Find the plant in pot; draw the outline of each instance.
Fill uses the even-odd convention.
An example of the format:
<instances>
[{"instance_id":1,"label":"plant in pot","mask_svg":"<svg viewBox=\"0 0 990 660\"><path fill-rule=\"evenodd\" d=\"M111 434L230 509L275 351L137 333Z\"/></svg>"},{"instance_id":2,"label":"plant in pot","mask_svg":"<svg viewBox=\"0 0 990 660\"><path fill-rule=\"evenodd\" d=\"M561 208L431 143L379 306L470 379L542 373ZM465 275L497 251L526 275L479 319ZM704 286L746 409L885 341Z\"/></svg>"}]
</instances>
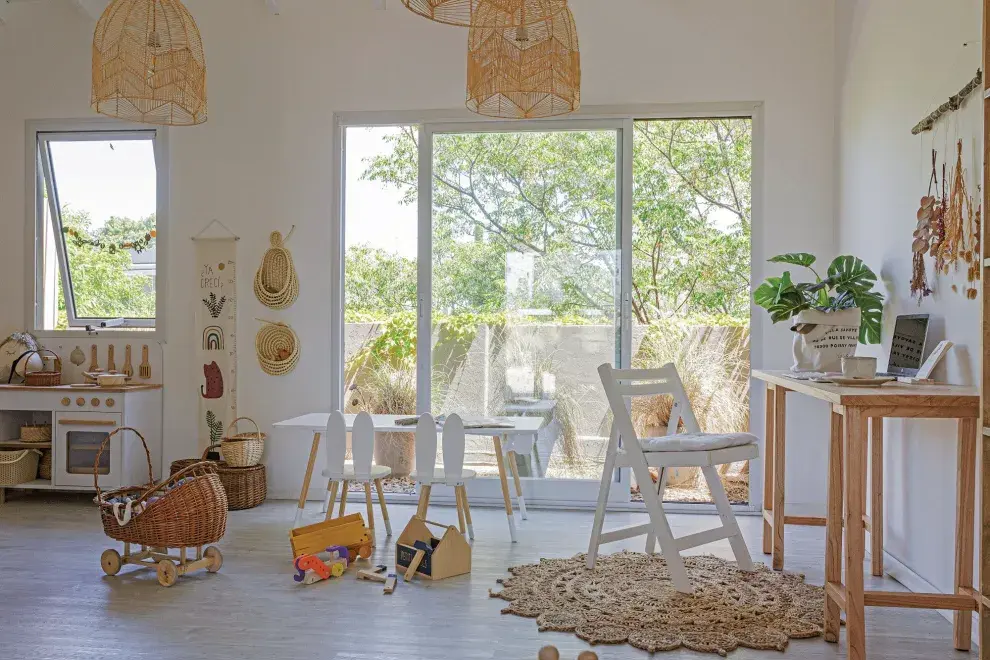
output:
<instances>
[{"instance_id":1,"label":"plant in pot","mask_svg":"<svg viewBox=\"0 0 990 660\"><path fill-rule=\"evenodd\" d=\"M790 271L786 271L779 277L769 277L754 293L754 302L768 311L773 323L790 320L794 333L793 350L794 360L793 371L840 371L842 357L854 354L857 343L876 344L880 342L883 294L873 290L877 280L875 273L860 259L849 255L839 256L830 263L823 278L813 267L817 257L807 253L789 253L772 257L768 262L794 265L808 269L814 277L814 282L793 282Z\"/></svg>"}]
</instances>

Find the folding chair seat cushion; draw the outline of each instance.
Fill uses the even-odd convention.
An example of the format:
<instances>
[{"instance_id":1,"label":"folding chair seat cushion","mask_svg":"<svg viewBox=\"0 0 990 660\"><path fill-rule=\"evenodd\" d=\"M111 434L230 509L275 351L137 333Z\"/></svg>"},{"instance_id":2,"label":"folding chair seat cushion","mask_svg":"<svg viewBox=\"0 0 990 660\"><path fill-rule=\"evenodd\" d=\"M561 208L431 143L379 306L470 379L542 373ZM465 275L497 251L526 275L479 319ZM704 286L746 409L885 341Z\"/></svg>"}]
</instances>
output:
<instances>
[{"instance_id":1,"label":"folding chair seat cushion","mask_svg":"<svg viewBox=\"0 0 990 660\"><path fill-rule=\"evenodd\" d=\"M740 432L720 434L697 432L655 437L639 438L640 444L644 452L668 452L711 451L759 443L758 438L750 433Z\"/></svg>"}]
</instances>

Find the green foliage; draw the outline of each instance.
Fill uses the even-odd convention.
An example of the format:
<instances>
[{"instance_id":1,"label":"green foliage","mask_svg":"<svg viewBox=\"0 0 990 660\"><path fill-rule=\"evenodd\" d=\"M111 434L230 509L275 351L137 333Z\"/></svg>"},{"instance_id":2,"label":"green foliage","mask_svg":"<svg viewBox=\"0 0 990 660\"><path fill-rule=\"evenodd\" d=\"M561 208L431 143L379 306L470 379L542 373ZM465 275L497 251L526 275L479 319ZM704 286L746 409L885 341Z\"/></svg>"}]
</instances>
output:
<instances>
[{"instance_id":1,"label":"green foliage","mask_svg":"<svg viewBox=\"0 0 990 660\"><path fill-rule=\"evenodd\" d=\"M816 260L811 254L797 253L772 257L769 262L794 264L806 267L815 275L815 283L794 283L788 270L780 277L769 277L754 293L754 302L768 311L774 323L788 319L807 309L829 312L857 308L861 310L860 342L866 344L880 343L883 297L881 293L872 290L878 278L863 261L850 255L839 256L829 264L826 278L822 279L811 267Z\"/></svg>"},{"instance_id":2,"label":"green foliage","mask_svg":"<svg viewBox=\"0 0 990 660\"><path fill-rule=\"evenodd\" d=\"M223 422L217 418L213 412L208 410L205 416L206 422L209 428L211 445L217 444L221 441L223 433Z\"/></svg>"},{"instance_id":3,"label":"green foliage","mask_svg":"<svg viewBox=\"0 0 990 660\"><path fill-rule=\"evenodd\" d=\"M615 316L616 233L616 136L611 131L561 131L551 132L445 134L435 136L433 204L433 311L451 315L534 309L551 311L544 322L609 323ZM717 315L748 320L751 201L751 122L743 118L636 122L634 143L633 310L640 324L660 318ZM416 308L416 261L366 245L349 247L345 258L346 320L379 319ZM408 126L387 137L388 152L368 160L363 178L399 188L406 204L416 203L418 174L418 134ZM512 278L513 263L528 277Z\"/></svg>"},{"instance_id":4,"label":"green foliage","mask_svg":"<svg viewBox=\"0 0 990 660\"><path fill-rule=\"evenodd\" d=\"M70 240L67 244L69 267L74 292L77 315L84 318L119 317L154 318L156 300L153 280L150 276L127 274L132 264L129 251L102 250L95 246ZM146 234L155 224L154 216L138 221L122 218L112 218L97 232L91 232L92 220L86 211L73 211L68 205L62 208L63 228L80 231L102 241L126 241ZM62 287L58 286L58 313L57 328L64 329L68 326Z\"/></svg>"}]
</instances>

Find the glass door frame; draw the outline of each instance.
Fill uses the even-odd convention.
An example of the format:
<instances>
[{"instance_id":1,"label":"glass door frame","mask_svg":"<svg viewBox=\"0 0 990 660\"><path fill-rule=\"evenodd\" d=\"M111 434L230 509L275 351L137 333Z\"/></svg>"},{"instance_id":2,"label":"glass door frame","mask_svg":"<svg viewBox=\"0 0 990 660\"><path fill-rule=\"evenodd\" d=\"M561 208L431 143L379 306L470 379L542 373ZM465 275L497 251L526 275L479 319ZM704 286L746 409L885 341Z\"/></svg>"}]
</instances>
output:
<instances>
[{"instance_id":1,"label":"glass door frame","mask_svg":"<svg viewBox=\"0 0 990 660\"><path fill-rule=\"evenodd\" d=\"M618 257L618 287L615 293L616 347L614 363L620 368L628 367L631 361L632 217L632 172L633 118L611 119L575 119L423 123L419 125L418 195L417 366L417 410L421 413L431 411L432 382L433 240L433 174L434 136L443 134L584 131L606 131L616 133L616 245ZM601 479L542 479L523 477L525 496L535 504L566 505L593 505L597 500ZM498 479L478 479L472 488L472 496L482 502L499 502L501 495ZM629 484L629 469L616 470L614 486L610 490L610 502L628 502Z\"/></svg>"},{"instance_id":2,"label":"glass door frame","mask_svg":"<svg viewBox=\"0 0 990 660\"><path fill-rule=\"evenodd\" d=\"M631 313L634 120L748 117L752 120L751 237L751 277L754 282L762 275L758 265L765 259L761 241L764 209L764 174L765 144L764 103L760 101L741 101L584 107L578 114L566 118L514 121L485 120L464 110L373 111L335 112L332 117L333 150L331 259L331 404L342 410L345 395L343 373L344 339L344 256L346 156L346 129L354 127L396 126L417 126L420 152L418 187L422 192L424 179L432 192L432 148L427 161L423 158L426 141L422 136L435 134L444 132L554 130L589 128L621 129L617 166L617 181L620 242L621 291L616 303L621 306L618 351L619 367L628 367L631 361L632 332ZM762 507L763 456L751 463L748 505L732 505L738 511L760 511ZM420 242L416 257L432 263L432 254L424 251L422 238L426 237L432 248L432 232L423 233L424 215L432 221L432 195L418 197L418 227ZM751 432L762 437L762 395L752 396L760 388L751 388L750 407ZM760 338L769 321L753 306L750 321L751 337ZM714 512L713 504L666 503L667 511ZM617 470L611 494L627 493L630 482L628 469ZM609 501L610 508L639 511L643 506L624 497ZM758 340L750 343L751 364L763 365L763 344ZM594 501L565 501L570 492L561 492L561 506L594 507ZM432 268L418 270L418 286L432 282ZM421 366L417 365L418 391L422 383ZM417 291L418 303L424 297Z\"/></svg>"}]
</instances>

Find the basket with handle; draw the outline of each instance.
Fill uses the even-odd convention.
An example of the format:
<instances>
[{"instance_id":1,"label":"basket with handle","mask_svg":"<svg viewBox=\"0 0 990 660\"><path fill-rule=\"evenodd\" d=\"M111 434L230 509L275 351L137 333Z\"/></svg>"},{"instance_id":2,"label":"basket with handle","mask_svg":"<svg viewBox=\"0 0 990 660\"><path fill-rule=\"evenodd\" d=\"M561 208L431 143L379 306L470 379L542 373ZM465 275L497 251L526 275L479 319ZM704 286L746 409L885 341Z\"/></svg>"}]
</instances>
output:
<instances>
[{"instance_id":1,"label":"basket with handle","mask_svg":"<svg viewBox=\"0 0 990 660\"><path fill-rule=\"evenodd\" d=\"M18 357L11 369L11 378L16 371L17 362L24 361L24 384L28 386L57 386L61 384L61 377L62 365L60 357L50 349L41 348L26 352ZM42 370L28 372L28 366L33 355L38 355L42 363ZM53 358L53 370L48 370L45 364L45 353Z\"/></svg>"},{"instance_id":2,"label":"basket with handle","mask_svg":"<svg viewBox=\"0 0 990 660\"><path fill-rule=\"evenodd\" d=\"M267 478L265 465L260 464L248 467L231 467L224 461L216 462L216 469L227 496L228 504L228 510L242 510L256 507L263 503L267 496ZM212 445L204 451L202 459L181 459L171 462L170 472L174 474L189 466L202 460L206 460L210 451L220 446Z\"/></svg>"},{"instance_id":3,"label":"basket with handle","mask_svg":"<svg viewBox=\"0 0 990 660\"><path fill-rule=\"evenodd\" d=\"M239 417L231 422L227 430L228 435L222 438L220 445L221 454L225 462L231 467L251 467L260 464L264 449L264 442L267 438L267 434L261 432L257 423L249 417ZM242 420L250 421L255 427L255 432L229 434L232 428L236 431L236 423Z\"/></svg>"},{"instance_id":4,"label":"basket with handle","mask_svg":"<svg viewBox=\"0 0 990 660\"><path fill-rule=\"evenodd\" d=\"M13 451L0 451L0 487L16 485L32 481L37 478L39 460L42 452L34 449L24 449Z\"/></svg>"},{"instance_id":5,"label":"basket with handle","mask_svg":"<svg viewBox=\"0 0 990 660\"><path fill-rule=\"evenodd\" d=\"M218 542L225 533L227 514L227 498L213 462L200 461L186 467L158 483L154 483L151 456L144 438L139 431L130 427L119 427L109 434L102 443L94 464L94 482L97 494L95 500L99 506L104 530L108 537L118 541L156 547L193 547ZM149 483L145 485L125 487L105 492L99 489L99 468L101 456L114 434L130 430L140 439L147 458ZM133 500L132 507L140 508L125 525L119 522L114 512L114 500L129 497Z\"/></svg>"}]
</instances>

